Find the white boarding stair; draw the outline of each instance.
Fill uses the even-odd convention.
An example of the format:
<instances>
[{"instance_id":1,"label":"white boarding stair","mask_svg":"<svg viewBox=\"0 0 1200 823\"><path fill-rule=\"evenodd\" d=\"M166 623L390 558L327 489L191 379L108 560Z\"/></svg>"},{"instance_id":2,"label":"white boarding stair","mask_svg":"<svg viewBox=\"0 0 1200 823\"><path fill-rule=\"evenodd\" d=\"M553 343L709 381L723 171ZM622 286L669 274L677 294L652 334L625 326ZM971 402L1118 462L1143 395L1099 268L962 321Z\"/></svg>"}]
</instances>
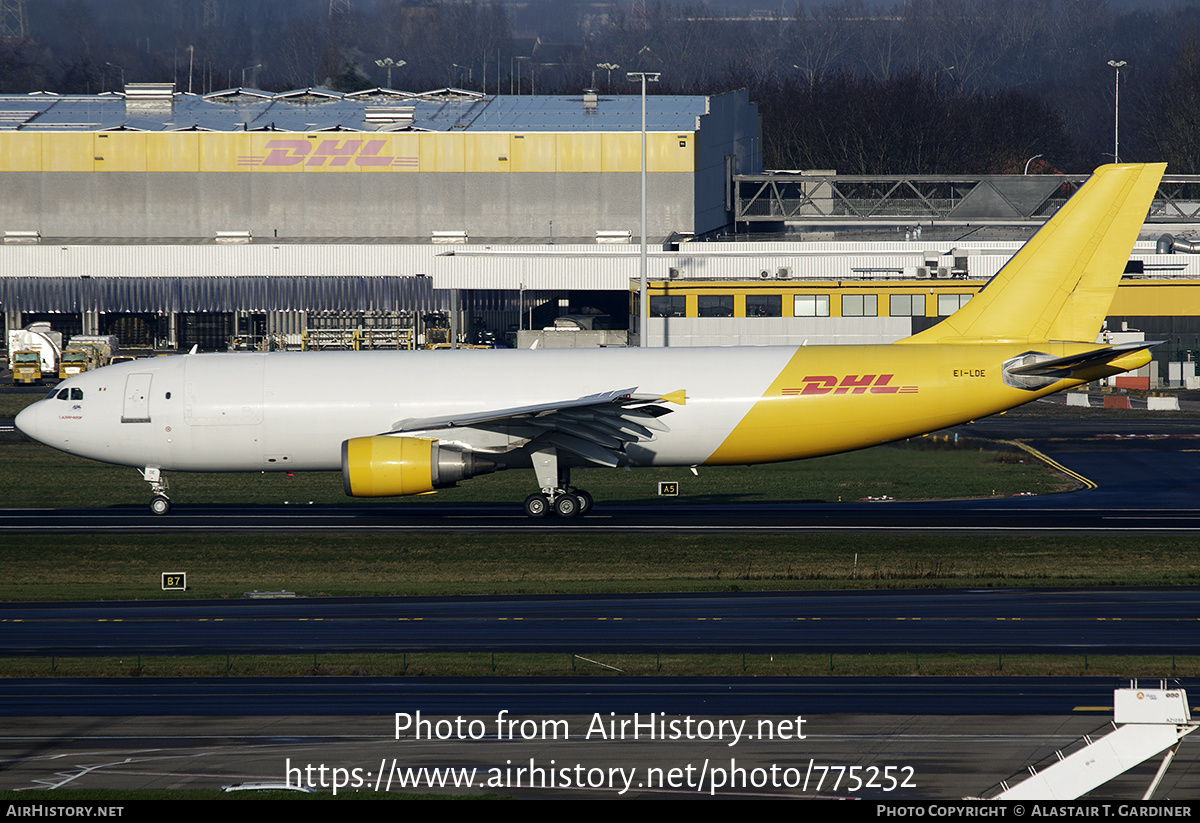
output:
<instances>
[{"instance_id":1,"label":"white boarding stair","mask_svg":"<svg viewBox=\"0 0 1200 823\"><path fill-rule=\"evenodd\" d=\"M1158 771L1142 799L1149 800L1163 778L1183 738L1200 727L1200 723L1192 721L1185 691L1181 688L1168 688L1163 681L1158 688L1140 688L1134 680L1130 688L1114 690L1114 731L1100 738L1085 737L1086 746L1067 756L1058 751L1056 763L1040 770L1029 767L1030 776L1010 786L1008 780L1000 784L1002 791L988 799L1021 800L1067 800L1076 799L1161 753L1166 752Z\"/></svg>"}]
</instances>

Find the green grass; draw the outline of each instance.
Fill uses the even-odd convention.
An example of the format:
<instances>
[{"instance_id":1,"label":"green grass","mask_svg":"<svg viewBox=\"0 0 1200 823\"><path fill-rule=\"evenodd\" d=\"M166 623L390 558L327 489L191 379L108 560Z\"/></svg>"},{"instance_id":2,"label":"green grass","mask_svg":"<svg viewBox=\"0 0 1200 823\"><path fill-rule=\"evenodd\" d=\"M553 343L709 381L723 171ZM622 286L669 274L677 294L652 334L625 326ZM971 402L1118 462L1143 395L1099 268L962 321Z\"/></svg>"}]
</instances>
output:
<instances>
[{"instance_id":1,"label":"green grass","mask_svg":"<svg viewBox=\"0 0 1200 823\"><path fill-rule=\"evenodd\" d=\"M45 387L44 391L26 393L22 392L18 393L8 392L0 393L0 420L11 420L23 409L34 402L41 399L49 393L51 387Z\"/></svg>"},{"instance_id":2,"label":"green grass","mask_svg":"<svg viewBox=\"0 0 1200 823\"><path fill-rule=\"evenodd\" d=\"M392 654L247 655L158 657L153 656L25 658L0 659L0 678L68 677L308 677L481 677L750 676L816 677L1003 676L1200 677L1200 656L1145 655L921 654L600 654L583 651L577 654L399 652Z\"/></svg>"},{"instance_id":3,"label":"green grass","mask_svg":"<svg viewBox=\"0 0 1200 823\"><path fill-rule=\"evenodd\" d=\"M302 596L345 596L598 593L1044 586L1183 586L1200 582L1200 538L1185 536L1127 538L1122 536L1038 537L846 535L720 536L649 535L620 541L608 535L539 534L507 536L408 534L364 536L250 535L69 535L9 537L3 550L0 601L232 598L249 591L290 591ZM161 592L162 572L187 572L189 592Z\"/></svg>"}]
</instances>

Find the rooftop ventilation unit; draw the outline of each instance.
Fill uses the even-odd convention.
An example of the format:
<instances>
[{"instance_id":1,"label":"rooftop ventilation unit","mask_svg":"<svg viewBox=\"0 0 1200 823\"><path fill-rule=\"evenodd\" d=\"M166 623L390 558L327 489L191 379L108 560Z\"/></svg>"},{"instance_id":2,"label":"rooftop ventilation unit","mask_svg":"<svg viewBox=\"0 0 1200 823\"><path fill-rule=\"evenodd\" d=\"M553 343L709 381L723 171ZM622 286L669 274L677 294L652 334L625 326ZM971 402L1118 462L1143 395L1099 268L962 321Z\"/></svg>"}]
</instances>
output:
<instances>
[{"instance_id":1,"label":"rooftop ventilation unit","mask_svg":"<svg viewBox=\"0 0 1200 823\"><path fill-rule=\"evenodd\" d=\"M598 244L614 244L631 243L631 231L611 230L597 230L595 242Z\"/></svg>"},{"instance_id":2,"label":"rooftop ventilation unit","mask_svg":"<svg viewBox=\"0 0 1200 823\"><path fill-rule=\"evenodd\" d=\"M415 106L367 106L365 110L365 121L376 126L387 126L393 129L409 128L413 126Z\"/></svg>"},{"instance_id":3,"label":"rooftop ventilation unit","mask_svg":"<svg viewBox=\"0 0 1200 823\"><path fill-rule=\"evenodd\" d=\"M173 99L176 84L172 83L127 83L124 87L125 96L127 100L149 101L154 100L164 101Z\"/></svg>"}]
</instances>

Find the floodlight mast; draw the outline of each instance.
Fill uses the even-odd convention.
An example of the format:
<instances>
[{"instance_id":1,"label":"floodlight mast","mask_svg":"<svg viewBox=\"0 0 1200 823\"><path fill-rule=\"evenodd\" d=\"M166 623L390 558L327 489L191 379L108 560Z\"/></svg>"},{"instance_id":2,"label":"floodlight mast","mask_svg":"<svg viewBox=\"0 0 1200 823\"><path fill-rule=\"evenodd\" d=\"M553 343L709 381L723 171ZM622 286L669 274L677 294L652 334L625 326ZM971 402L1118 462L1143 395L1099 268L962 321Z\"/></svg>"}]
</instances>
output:
<instances>
[{"instance_id":1,"label":"floodlight mast","mask_svg":"<svg viewBox=\"0 0 1200 823\"><path fill-rule=\"evenodd\" d=\"M641 166L640 245L639 314L638 330L640 347L648 347L648 289L647 278L648 259L647 236L647 169L646 86L647 82L659 82L661 72L627 72L627 81L632 82L640 81L641 87Z\"/></svg>"},{"instance_id":2,"label":"floodlight mast","mask_svg":"<svg viewBox=\"0 0 1200 823\"><path fill-rule=\"evenodd\" d=\"M1120 69L1127 65L1127 61L1122 61L1110 60L1106 63L1115 70L1115 82L1114 121L1114 150L1113 154L1115 163L1120 163L1119 150L1119 85Z\"/></svg>"}]
</instances>

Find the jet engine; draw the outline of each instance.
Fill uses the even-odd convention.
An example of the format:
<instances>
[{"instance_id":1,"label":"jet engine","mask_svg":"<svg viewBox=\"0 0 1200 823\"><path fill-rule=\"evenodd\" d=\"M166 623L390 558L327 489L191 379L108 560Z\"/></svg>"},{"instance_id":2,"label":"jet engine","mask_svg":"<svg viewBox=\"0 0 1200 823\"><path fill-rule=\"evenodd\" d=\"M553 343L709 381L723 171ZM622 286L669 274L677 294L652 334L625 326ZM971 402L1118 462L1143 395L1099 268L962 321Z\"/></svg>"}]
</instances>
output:
<instances>
[{"instance_id":1,"label":"jet engine","mask_svg":"<svg viewBox=\"0 0 1200 823\"><path fill-rule=\"evenodd\" d=\"M494 471L498 468L495 463L459 447L440 443L436 439L396 436L371 436L347 440L342 443L342 466L345 493L350 496L365 497L399 496L417 494L452 486L458 481Z\"/></svg>"}]
</instances>

